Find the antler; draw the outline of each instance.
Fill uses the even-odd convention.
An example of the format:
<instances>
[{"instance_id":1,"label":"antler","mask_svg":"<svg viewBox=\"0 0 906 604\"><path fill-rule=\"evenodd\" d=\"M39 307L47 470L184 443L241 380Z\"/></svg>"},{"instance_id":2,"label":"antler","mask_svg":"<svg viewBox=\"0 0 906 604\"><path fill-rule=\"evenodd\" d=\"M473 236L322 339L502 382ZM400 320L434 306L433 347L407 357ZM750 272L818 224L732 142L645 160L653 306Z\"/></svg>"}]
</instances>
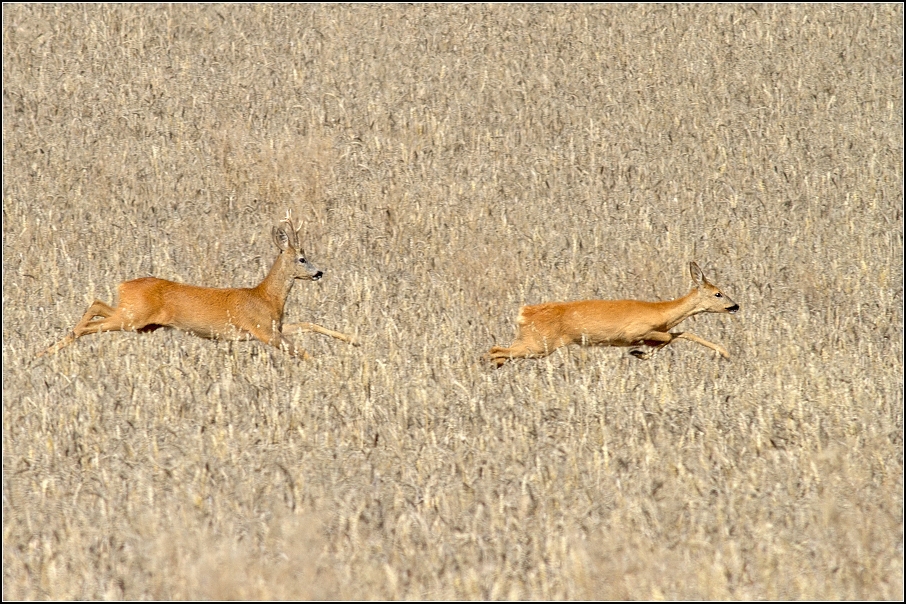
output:
<instances>
[{"instance_id":1,"label":"antler","mask_svg":"<svg viewBox=\"0 0 906 604\"><path fill-rule=\"evenodd\" d=\"M291 217L291 210L287 209L286 217L279 222L286 223L289 227L292 233L292 239L291 243L295 249L299 250L299 239L298 235L302 228L301 223L297 228L294 224Z\"/></svg>"}]
</instances>

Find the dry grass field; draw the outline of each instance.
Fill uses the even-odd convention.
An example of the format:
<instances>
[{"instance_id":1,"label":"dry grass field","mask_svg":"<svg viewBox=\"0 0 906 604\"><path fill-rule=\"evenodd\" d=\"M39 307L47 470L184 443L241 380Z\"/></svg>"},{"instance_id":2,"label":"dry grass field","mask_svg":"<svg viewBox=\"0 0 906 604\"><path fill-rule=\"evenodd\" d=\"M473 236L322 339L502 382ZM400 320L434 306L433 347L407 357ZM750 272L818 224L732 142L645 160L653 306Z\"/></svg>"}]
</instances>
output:
<instances>
[{"instance_id":1,"label":"dry grass field","mask_svg":"<svg viewBox=\"0 0 906 604\"><path fill-rule=\"evenodd\" d=\"M900 4L857 6L344 6L113 6L13 4L3 8L2 586L4 599L108 599L283 598L322 599L903 599L903 10ZM305 220L301 239L324 280L296 283L287 305L287 321L313 321L360 338L361 348L315 334L297 336L314 359L304 362L255 341L211 341L173 330L90 335L50 357L33 357L69 332L95 297L113 304L120 281L151 275L201 286L251 286L261 281L277 254L270 230L289 209ZM727 348L732 359L680 340L643 362L619 348L567 348L541 360L516 360L495 371L479 361L492 345L511 343L519 305L589 298L671 299L688 292L691 260L743 308L737 315L699 315L680 327Z\"/></svg>"}]
</instances>

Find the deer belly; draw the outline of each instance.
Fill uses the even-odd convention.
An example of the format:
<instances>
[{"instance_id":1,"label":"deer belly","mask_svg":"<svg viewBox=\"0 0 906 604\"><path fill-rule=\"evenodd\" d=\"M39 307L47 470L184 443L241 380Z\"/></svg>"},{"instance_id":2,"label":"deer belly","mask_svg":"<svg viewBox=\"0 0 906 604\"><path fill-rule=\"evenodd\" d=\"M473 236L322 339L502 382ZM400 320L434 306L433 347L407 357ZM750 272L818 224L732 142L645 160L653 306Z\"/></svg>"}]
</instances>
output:
<instances>
[{"instance_id":1,"label":"deer belly","mask_svg":"<svg viewBox=\"0 0 906 604\"><path fill-rule=\"evenodd\" d=\"M240 326L238 321L227 312L221 309L203 308L190 308L174 316L170 324L174 327L194 334L201 337L212 339L241 339L249 335L247 331Z\"/></svg>"}]
</instances>

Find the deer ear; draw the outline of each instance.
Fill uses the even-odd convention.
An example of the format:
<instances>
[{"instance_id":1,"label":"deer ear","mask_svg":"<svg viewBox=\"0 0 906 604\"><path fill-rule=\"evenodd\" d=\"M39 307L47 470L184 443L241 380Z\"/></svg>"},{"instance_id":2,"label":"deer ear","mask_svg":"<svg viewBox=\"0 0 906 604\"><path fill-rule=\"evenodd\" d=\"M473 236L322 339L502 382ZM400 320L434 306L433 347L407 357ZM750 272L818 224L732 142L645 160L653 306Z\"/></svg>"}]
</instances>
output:
<instances>
[{"instance_id":1,"label":"deer ear","mask_svg":"<svg viewBox=\"0 0 906 604\"><path fill-rule=\"evenodd\" d=\"M702 271L696 263L693 260L690 264L690 273L693 280L696 286L700 286L705 280L705 278Z\"/></svg>"},{"instance_id":2,"label":"deer ear","mask_svg":"<svg viewBox=\"0 0 906 604\"><path fill-rule=\"evenodd\" d=\"M283 228L273 227L272 232L273 239L278 248L282 250L286 250L290 245L289 238L286 232Z\"/></svg>"}]
</instances>

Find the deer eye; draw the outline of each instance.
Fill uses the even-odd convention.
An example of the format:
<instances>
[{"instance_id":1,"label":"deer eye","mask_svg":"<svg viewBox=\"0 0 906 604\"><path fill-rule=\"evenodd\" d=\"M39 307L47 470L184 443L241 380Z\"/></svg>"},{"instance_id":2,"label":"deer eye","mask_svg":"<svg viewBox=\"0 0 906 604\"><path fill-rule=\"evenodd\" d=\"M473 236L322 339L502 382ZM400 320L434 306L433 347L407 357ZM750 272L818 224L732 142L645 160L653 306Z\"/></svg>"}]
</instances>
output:
<instances>
[{"instance_id":1,"label":"deer eye","mask_svg":"<svg viewBox=\"0 0 906 604\"><path fill-rule=\"evenodd\" d=\"M722 294L723 293L717 292L715 295L715 297L719 298L723 297Z\"/></svg>"},{"instance_id":2,"label":"deer eye","mask_svg":"<svg viewBox=\"0 0 906 604\"><path fill-rule=\"evenodd\" d=\"M300 256L298 260L299 263L306 263L306 262L305 258Z\"/></svg>"}]
</instances>

